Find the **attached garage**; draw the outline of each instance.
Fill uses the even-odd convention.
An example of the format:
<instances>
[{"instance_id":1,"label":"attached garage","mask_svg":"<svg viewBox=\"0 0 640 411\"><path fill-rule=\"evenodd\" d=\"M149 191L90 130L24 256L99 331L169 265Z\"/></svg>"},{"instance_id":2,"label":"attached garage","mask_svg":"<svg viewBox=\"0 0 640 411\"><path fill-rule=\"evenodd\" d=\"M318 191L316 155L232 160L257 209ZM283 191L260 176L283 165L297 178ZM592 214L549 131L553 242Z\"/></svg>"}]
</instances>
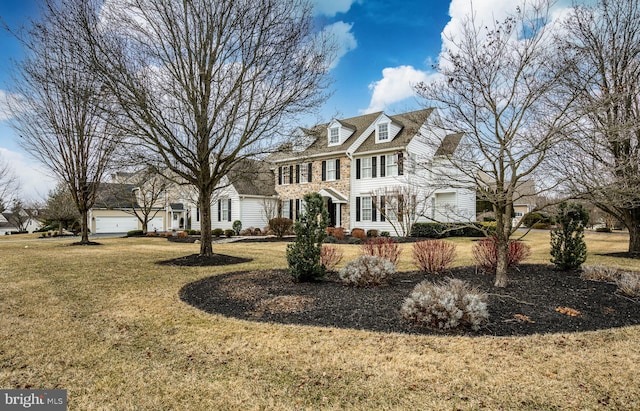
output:
<instances>
[{"instance_id":1,"label":"attached garage","mask_svg":"<svg viewBox=\"0 0 640 411\"><path fill-rule=\"evenodd\" d=\"M163 222L163 217L157 217L157 216L148 221L147 228L149 232L156 231L164 231Z\"/></svg>"},{"instance_id":2,"label":"attached garage","mask_svg":"<svg viewBox=\"0 0 640 411\"><path fill-rule=\"evenodd\" d=\"M95 234L108 233L125 233L129 231L138 229L138 219L134 216L103 216L99 217L95 217Z\"/></svg>"},{"instance_id":3,"label":"attached garage","mask_svg":"<svg viewBox=\"0 0 640 411\"><path fill-rule=\"evenodd\" d=\"M449 192L447 193L439 193L435 194L434 214L434 218L436 221L445 222L456 221L457 201L457 197L455 192Z\"/></svg>"}]
</instances>

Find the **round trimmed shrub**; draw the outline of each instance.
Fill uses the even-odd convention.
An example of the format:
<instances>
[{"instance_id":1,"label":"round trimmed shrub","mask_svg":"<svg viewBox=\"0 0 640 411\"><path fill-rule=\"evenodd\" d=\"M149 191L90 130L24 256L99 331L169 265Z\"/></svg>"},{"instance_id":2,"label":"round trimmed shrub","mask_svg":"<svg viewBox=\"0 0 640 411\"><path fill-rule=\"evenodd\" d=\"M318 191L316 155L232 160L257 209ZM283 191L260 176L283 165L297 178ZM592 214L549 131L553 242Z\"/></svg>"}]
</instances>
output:
<instances>
[{"instance_id":1,"label":"round trimmed shrub","mask_svg":"<svg viewBox=\"0 0 640 411\"><path fill-rule=\"evenodd\" d=\"M221 228L216 228L212 230L212 235L217 238L221 237L224 234L224 230Z\"/></svg>"},{"instance_id":2,"label":"round trimmed shrub","mask_svg":"<svg viewBox=\"0 0 640 411\"><path fill-rule=\"evenodd\" d=\"M375 286L386 282L395 272L395 267L388 259L375 256L365 255L361 255L359 258L348 263L339 271L338 276L342 282L349 285L362 286Z\"/></svg>"},{"instance_id":3,"label":"round trimmed shrub","mask_svg":"<svg viewBox=\"0 0 640 411\"><path fill-rule=\"evenodd\" d=\"M418 326L438 330L446 330L467 327L477 330L487 321L489 316L487 308L487 295L471 287L465 282L461 280L448 278L445 283L433 283L429 281L424 281L418 284L404 302L401 309L401 313L404 318Z\"/></svg>"},{"instance_id":4,"label":"round trimmed shrub","mask_svg":"<svg viewBox=\"0 0 640 411\"><path fill-rule=\"evenodd\" d=\"M224 231L224 235L228 238L234 236L235 232L233 229L227 229L225 230Z\"/></svg>"}]
</instances>

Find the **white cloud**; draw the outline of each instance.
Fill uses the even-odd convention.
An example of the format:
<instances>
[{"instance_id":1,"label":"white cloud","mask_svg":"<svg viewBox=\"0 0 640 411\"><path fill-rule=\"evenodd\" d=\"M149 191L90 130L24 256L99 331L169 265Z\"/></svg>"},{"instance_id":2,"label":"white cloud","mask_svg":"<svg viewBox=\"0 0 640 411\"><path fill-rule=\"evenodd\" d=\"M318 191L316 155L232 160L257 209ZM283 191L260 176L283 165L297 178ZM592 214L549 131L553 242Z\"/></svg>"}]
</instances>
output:
<instances>
[{"instance_id":1,"label":"white cloud","mask_svg":"<svg viewBox=\"0 0 640 411\"><path fill-rule=\"evenodd\" d=\"M428 82L433 80L439 74L418 70L411 66L406 66L392 67L383 69L382 74L383 78L369 85L369 89L373 90L371 100L368 108L361 112L368 113L384 110L391 104L416 96L414 86L420 82Z\"/></svg>"},{"instance_id":2,"label":"white cloud","mask_svg":"<svg viewBox=\"0 0 640 411\"><path fill-rule=\"evenodd\" d=\"M344 13L348 11L354 3L361 3L363 0L313 0L312 2L315 6L315 10L316 14L321 15L332 17L339 13Z\"/></svg>"},{"instance_id":3,"label":"white cloud","mask_svg":"<svg viewBox=\"0 0 640 411\"><path fill-rule=\"evenodd\" d=\"M46 198L49 191L53 189L56 184L56 180L47 173L38 163L27 157L22 153L0 147L0 155L13 171L18 177L20 181L20 197L27 200L40 200Z\"/></svg>"},{"instance_id":4,"label":"white cloud","mask_svg":"<svg viewBox=\"0 0 640 411\"><path fill-rule=\"evenodd\" d=\"M347 53L357 47L358 43L355 37L351 31L353 24L352 24L339 21L325 27L324 27L323 31L329 34L335 39L337 48L333 59L329 68L332 69L337 66L341 58Z\"/></svg>"},{"instance_id":5,"label":"white cloud","mask_svg":"<svg viewBox=\"0 0 640 411\"><path fill-rule=\"evenodd\" d=\"M10 103L18 103L20 95L15 94L11 94L1 89L0 90L0 121L4 121L9 119L13 117L9 108Z\"/></svg>"},{"instance_id":6,"label":"white cloud","mask_svg":"<svg viewBox=\"0 0 640 411\"><path fill-rule=\"evenodd\" d=\"M502 22L506 17L515 13L517 5L522 3L511 0L451 0L449 10L449 14L451 18L441 33L443 51L449 48L453 47L452 40L460 39L463 34L463 27L464 23L473 13L477 28L492 27L497 21ZM567 16L572 1L567 0L560 0L554 3L550 11L550 18L553 21ZM578 0L578 3L589 3L591 0ZM527 6L530 7L533 3L528 1Z\"/></svg>"}]
</instances>

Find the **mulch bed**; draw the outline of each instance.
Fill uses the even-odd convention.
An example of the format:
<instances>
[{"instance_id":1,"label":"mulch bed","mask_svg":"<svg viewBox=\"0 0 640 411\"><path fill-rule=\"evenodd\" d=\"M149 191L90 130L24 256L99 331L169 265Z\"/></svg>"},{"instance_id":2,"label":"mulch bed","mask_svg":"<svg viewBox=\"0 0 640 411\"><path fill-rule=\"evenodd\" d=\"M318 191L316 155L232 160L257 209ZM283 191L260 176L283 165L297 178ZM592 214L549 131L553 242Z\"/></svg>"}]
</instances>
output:
<instances>
[{"instance_id":1,"label":"mulch bed","mask_svg":"<svg viewBox=\"0 0 640 411\"><path fill-rule=\"evenodd\" d=\"M180 292L181 299L189 304L207 312L245 320L368 330L380 332L395 332L417 334L441 334L441 332L416 327L406 322L400 315L400 307L415 285L426 279L434 280L419 272L396 273L389 285L369 288L360 288L342 285L338 280L336 273L329 273L323 282L311 283L295 283L285 270L267 270L238 272L210 277L185 285ZM479 331L463 330L453 332L459 334L509 336L543 333L564 333L603 329L640 324L640 300L621 295L614 284L582 280L577 272L559 272L550 265L521 265L518 270L510 273L509 284L505 289L493 287L494 276L476 272L475 266L451 269L445 276L462 279L488 293L489 323Z\"/></svg>"},{"instance_id":2,"label":"mulch bed","mask_svg":"<svg viewBox=\"0 0 640 411\"><path fill-rule=\"evenodd\" d=\"M214 254L213 256L209 257L202 256L198 254L193 254L173 259L160 261L155 264L169 266L218 266L238 264L253 261L249 258L244 258L219 254Z\"/></svg>"}]
</instances>

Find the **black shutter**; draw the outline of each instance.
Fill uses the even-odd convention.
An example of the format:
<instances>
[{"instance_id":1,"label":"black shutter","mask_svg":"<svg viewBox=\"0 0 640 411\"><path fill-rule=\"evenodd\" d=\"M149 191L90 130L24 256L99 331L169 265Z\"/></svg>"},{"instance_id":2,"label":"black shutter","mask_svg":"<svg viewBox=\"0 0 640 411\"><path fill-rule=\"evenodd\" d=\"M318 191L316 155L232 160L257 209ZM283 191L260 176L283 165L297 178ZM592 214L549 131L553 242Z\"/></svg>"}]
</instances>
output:
<instances>
[{"instance_id":1,"label":"black shutter","mask_svg":"<svg viewBox=\"0 0 640 411\"><path fill-rule=\"evenodd\" d=\"M339 180L340 178L340 161L341 160L337 159L335 161L335 170L336 180Z\"/></svg>"},{"instance_id":2,"label":"black shutter","mask_svg":"<svg viewBox=\"0 0 640 411\"><path fill-rule=\"evenodd\" d=\"M295 214L296 220L298 220L300 216L299 212L300 206L300 200L298 199L296 199L295 204Z\"/></svg>"},{"instance_id":3,"label":"black shutter","mask_svg":"<svg viewBox=\"0 0 640 411\"><path fill-rule=\"evenodd\" d=\"M312 182L312 163L308 163L308 182Z\"/></svg>"},{"instance_id":4,"label":"black shutter","mask_svg":"<svg viewBox=\"0 0 640 411\"><path fill-rule=\"evenodd\" d=\"M281 200L278 201L278 205L277 216L279 217L283 217L282 215L283 205L283 201Z\"/></svg>"},{"instance_id":5,"label":"black shutter","mask_svg":"<svg viewBox=\"0 0 640 411\"><path fill-rule=\"evenodd\" d=\"M300 164L297 164L296 167L296 178L295 182L298 183L300 183Z\"/></svg>"},{"instance_id":6,"label":"black shutter","mask_svg":"<svg viewBox=\"0 0 640 411\"><path fill-rule=\"evenodd\" d=\"M290 199L289 202L289 214L288 218L292 220L293 220L293 205L294 207L293 199Z\"/></svg>"},{"instance_id":7,"label":"black shutter","mask_svg":"<svg viewBox=\"0 0 640 411\"><path fill-rule=\"evenodd\" d=\"M356 222L359 222L360 220L360 207L361 199L360 197L356 197Z\"/></svg>"},{"instance_id":8,"label":"black shutter","mask_svg":"<svg viewBox=\"0 0 640 411\"><path fill-rule=\"evenodd\" d=\"M403 153L399 151L398 156L397 162L398 166L398 175L403 175Z\"/></svg>"},{"instance_id":9,"label":"black shutter","mask_svg":"<svg viewBox=\"0 0 640 411\"><path fill-rule=\"evenodd\" d=\"M380 221L383 222L385 221L386 206L385 201L385 196L380 196Z\"/></svg>"},{"instance_id":10,"label":"black shutter","mask_svg":"<svg viewBox=\"0 0 640 411\"><path fill-rule=\"evenodd\" d=\"M371 158L372 168L372 178L376 178L377 176L377 166L376 168L377 162L377 158L378 157L374 156Z\"/></svg>"},{"instance_id":11,"label":"black shutter","mask_svg":"<svg viewBox=\"0 0 640 411\"><path fill-rule=\"evenodd\" d=\"M360 179L361 177L361 159L356 159L356 179Z\"/></svg>"},{"instance_id":12,"label":"black shutter","mask_svg":"<svg viewBox=\"0 0 640 411\"><path fill-rule=\"evenodd\" d=\"M232 202L231 198L229 198L228 201L228 221L232 221L232 214L231 210Z\"/></svg>"},{"instance_id":13,"label":"black shutter","mask_svg":"<svg viewBox=\"0 0 640 411\"><path fill-rule=\"evenodd\" d=\"M383 155L381 156L380 157L380 177L385 177L386 170L385 167L385 161L386 159L384 155Z\"/></svg>"},{"instance_id":14,"label":"black shutter","mask_svg":"<svg viewBox=\"0 0 640 411\"><path fill-rule=\"evenodd\" d=\"M282 185L282 166L280 167L278 167L278 185Z\"/></svg>"},{"instance_id":15,"label":"black shutter","mask_svg":"<svg viewBox=\"0 0 640 411\"><path fill-rule=\"evenodd\" d=\"M292 184L294 181L294 169L292 164L290 167L289 165L289 184Z\"/></svg>"},{"instance_id":16,"label":"black shutter","mask_svg":"<svg viewBox=\"0 0 640 411\"><path fill-rule=\"evenodd\" d=\"M372 196L371 198L372 204L372 220L373 222L377 221L377 198L376 196Z\"/></svg>"},{"instance_id":17,"label":"black shutter","mask_svg":"<svg viewBox=\"0 0 640 411\"><path fill-rule=\"evenodd\" d=\"M218 200L218 209L217 211L218 221L221 221L221 200Z\"/></svg>"},{"instance_id":18,"label":"black shutter","mask_svg":"<svg viewBox=\"0 0 640 411\"><path fill-rule=\"evenodd\" d=\"M322 181L326 181L326 161L322 161L322 170L321 177Z\"/></svg>"}]
</instances>

